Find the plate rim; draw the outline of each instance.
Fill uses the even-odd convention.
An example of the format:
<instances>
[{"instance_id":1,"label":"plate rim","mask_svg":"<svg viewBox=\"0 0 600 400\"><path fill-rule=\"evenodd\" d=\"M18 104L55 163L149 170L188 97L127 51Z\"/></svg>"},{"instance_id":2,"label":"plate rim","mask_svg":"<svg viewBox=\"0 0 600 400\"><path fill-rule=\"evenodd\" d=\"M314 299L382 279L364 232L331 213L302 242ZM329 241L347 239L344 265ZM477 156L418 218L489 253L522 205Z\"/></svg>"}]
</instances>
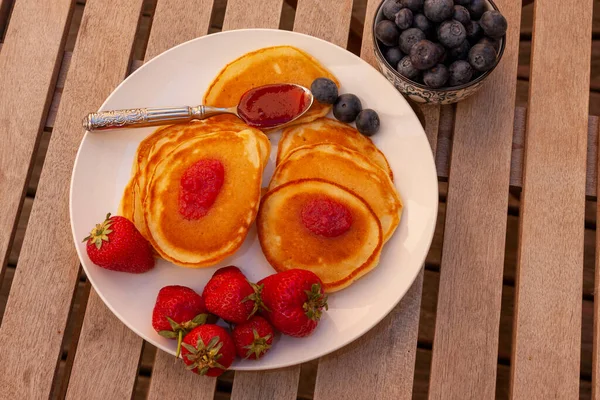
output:
<instances>
[{"instance_id":1,"label":"plate rim","mask_svg":"<svg viewBox=\"0 0 600 400\"><path fill-rule=\"evenodd\" d=\"M408 101L373 65L346 49L336 44L308 34L279 29L261 28L247 28L216 32L191 39L174 46L157 55L142 65L132 73L127 76L115 87L100 106L98 111L104 111L107 104L126 82L156 60L172 51L193 42L200 41L209 37L230 35L242 32L256 31L302 37L336 47L342 50L364 65L372 69L396 91L399 97L405 104L409 113L415 118L419 125L425 140L428 141L425 129L414 110ZM234 364L228 370L239 371L264 371L289 367L312 361L331 354L361 338L378 325L392 312L405 297L414 284L422 270L428 253L433 241L439 207L439 201L434 201L433 215L437 217L432 219L429 229L423 231L427 238L427 249L419 263L422 267L415 270L410 279L410 283L404 291L398 296L398 300L389 304L379 318L374 319L374 323L357 330L357 334L349 339L341 340L324 353L317 356L310 356L297 360L279 363L273 366L263 367L246 367ZM80 264L96 293L105 305L113 314L122 323L139 337L153 345L159 350L174 355L171 351L163 349L163 346L152 338L140 332L126 321L114 308L97 288L95 282L87 270L82 253L85 247L81 246L76 236L73 215L73 206L74 180L76 168L79 162L84 142L90 133L87 129L81 139L72 168L69 190L69 217L74 244L76 249ZM433 150L429 144L427 154L427 163L434 173L436 185L439 187Z\"/></svg>"}]
</instances>

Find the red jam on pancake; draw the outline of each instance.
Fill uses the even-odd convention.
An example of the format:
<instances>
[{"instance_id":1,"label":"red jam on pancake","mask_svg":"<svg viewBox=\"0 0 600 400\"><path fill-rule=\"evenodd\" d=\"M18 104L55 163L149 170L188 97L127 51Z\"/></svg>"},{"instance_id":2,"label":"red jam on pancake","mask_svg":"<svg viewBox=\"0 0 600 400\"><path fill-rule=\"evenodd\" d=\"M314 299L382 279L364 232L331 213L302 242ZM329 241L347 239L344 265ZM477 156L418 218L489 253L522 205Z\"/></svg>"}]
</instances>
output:
<instances>
[{"instance_id":1,"label":"red jam on pancake","mask_svg":"<svg viewBox=\"0 0 600 400\"><path fill-rule=\"evenodd\" d=\"M222 187L225 173L223 164L219 160L211 159L205 159L198 161L186 170L181 177L179 197L179 212L185 218L189 220L199 219L205 216L210 208L214 203Z\"/></svg>"},{"instance_id":2,"label":"red jam on pancake","mask_svg":"<svg viewBox=\"0 0 600 400\"><path fill-rule=\"evenodd\" d=\"M309 201L301 208L301 218L305 227L315 234L327 237L337 237L348 231L351 227L352 223L352 215L348 207L333 199L323 196L317 196Z\"/></svg>"}]
</instances>

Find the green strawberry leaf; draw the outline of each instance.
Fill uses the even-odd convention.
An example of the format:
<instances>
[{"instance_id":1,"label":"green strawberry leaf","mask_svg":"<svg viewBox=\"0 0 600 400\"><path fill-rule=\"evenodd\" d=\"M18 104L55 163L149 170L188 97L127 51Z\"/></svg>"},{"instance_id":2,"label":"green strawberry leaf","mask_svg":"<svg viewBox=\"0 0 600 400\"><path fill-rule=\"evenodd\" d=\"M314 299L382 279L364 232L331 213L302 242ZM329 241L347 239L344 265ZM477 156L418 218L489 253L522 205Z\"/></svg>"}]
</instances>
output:
<instances>
[{"instance_id":1,"label":"green strawberry leaf","mask_svg":"<svg viewBox=\"0 0 600 400\"><path fill-rule=\"evenodd\" d=\"M164 331L159 331L158 334L168 339L174 339L178 336L176 332L172 331L162 330Z\"/></svg>"}]
</instances>

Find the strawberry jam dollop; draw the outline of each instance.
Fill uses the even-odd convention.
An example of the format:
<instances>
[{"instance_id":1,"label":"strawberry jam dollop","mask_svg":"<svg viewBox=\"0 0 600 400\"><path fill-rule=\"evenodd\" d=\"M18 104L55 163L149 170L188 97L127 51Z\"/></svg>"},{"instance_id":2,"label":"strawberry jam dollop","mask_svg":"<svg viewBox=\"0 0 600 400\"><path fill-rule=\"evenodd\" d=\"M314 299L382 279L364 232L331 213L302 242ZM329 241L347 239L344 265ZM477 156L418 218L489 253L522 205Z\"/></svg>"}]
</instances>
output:
<instances>
[{"instance_id":1,"label":"strawberry jam dollop","mask_svg":"<svg viewBox=\"0 0 600 400\"><path fill-rule=\"evenodd\" d=\"M224 166L219 160L211 159L202 159L189 167L183 174L180 181L179 202L179 212L186 220L196 220L205 216L216 200L224 182Z\"/></svg>"},{"instance_id":2,"label":"strawberry jam dollop","mask_svg":"<svg viewBox=\"0 0 600 400\"><path fill-rule=\"evenodd\" d=\"M337 237L348 231L352 225L352 215L348 207L337 201L327 197L320 196L310 200L301 208L301 219L305 227L315 234L327 237Z\"/></svg>"}]
</instances>

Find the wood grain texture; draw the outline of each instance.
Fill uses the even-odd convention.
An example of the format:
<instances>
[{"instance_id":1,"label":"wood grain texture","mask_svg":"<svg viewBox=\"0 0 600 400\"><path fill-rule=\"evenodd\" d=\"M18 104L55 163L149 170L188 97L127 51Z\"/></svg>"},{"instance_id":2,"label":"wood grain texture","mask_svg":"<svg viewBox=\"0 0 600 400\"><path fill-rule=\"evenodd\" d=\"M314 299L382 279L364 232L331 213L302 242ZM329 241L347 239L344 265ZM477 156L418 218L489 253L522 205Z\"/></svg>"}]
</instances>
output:
<instances>
[{"instance_id":1,"label":"wood grain texture","mask_svg":"<svg viewBox=\"0 0 600 400\"><path fill-rule=\"evenodd\" d=\"M600 302L598 293L600 293L600 236L597 232L596 237L596 249L595 253L596 259L595 268L594 291L595 296L594 307L593 342L592 363L592 400L600 400L600 317ZM596 224L600 223L600 208L597 203L596 208ZM597 152L597 156L595 160L598 167L598 171L600 171L600 159ZM599 182L597 190L598 195L600 196L600 184ZM600 133L600 132L597 128L596 133L596 139Z\"/></svg>"},{"instance_id":2,"label":"wood grain texture","mask_svg":"<svg viewBox=\"0 0 600 400\"><path fill-rule=\"evenodd\" d=\"M230 30L248 28L278 28L283 4L283 0L263 0L252 3L251 7L246 0L228 0L223 26L223 30Z\"/></svg>"},{"instance_id":3,"label":"wood grain texture","mask_svg":"<svg viewBox=\"0 0 600 400\"><path fill-rule=\"evenodd\" d=\"M159 0L156 6L145 56L145 60L147 61L174 46L197 37L205 35L208 31L214 0Z\"/></svg>"},{"instance_id":4,"label":"wood grain texture","mask_svg":"<svg viewBox=\"0 0 600 400\"><path fill-rule=\"evenodd\" d=\"M106 307L93 288L90 295L83 325L72 369L66 396L66 400L91 399L125 399L131 397L133 390L142 343L141 339L127 327L119 321L115 315Z\"/></svg>"},{"instance_id":5,"label":"wood grain texture","mask_svg":"<svg viewBox=\"0 0 600 400\"><path fill-rule=\"evenodd\" d=\"M435 335L429 394L431 399L454 398L493 398L495 391L504 252L507 218L508 196L515 99L520 11L521 0L504 0L497 3L508 21L507 44L502 60L483 88L472 97L457 105L450 172Z\"/></svg>"},{"instance_id":6,"label":"wood grain texture","mask_svg":"<svg viewBox=\"0 0 600 400\"><path fill-rule=\"evenodd\" d=\"M31 168L31 163L41 132L41 123L47 112L57 74L71 13L71 0L61 0L41 3L34 0L24 0L15 5L0 56L0 144L0 206L2 210L0 217L0 254L0 279L7 263L9 248L13 238L15 225L21 208L27 179ZM1 3L0 8L6 10L8 3Z\"/></svg>"},{"instance_id":7,"label":"wood grain texture","mask_svg":"<svg viewBox=\"0 0 600 400\"><path fill-rule=\"evenodd\" d=\"M323 357L320 361L315 389L315 399L392 399L411 399L413 391L413 385L423 279L423 271L421 271L412 286L397 307L382 321L364 336L333 354ZM439 120L439 106L416 106L415 110L424 126L434 154L436 149ZM373 50L373 43L370 39L370 22L366 22L363 37L361 55L367 62L374 63ZM372 21L379 1L371 0L367 2L366 21Z\"/></svg>"},{"instance_id":8,"label":"wood grain texture","mask_svg":"<svg viewBox=\"0 0 600 400\"><path fill-rule=\"evenodd\" d=\"M283 369L266 371L237 373L234 380L231 398L233 400L293 400L297 397L300 372L300 365Z\"/></svg>"},{"instance_id":9,"label":"wood grain texture","mask_svg":"<svg viewBox=\"0 0 600 400\"><path fill-rule=\"evenodd\" d=\"M592 0L572 3L568 10L558 9L559 1L534 2L534 40L532 50L532 60L521 215L520 244L517 277L515 328L513 345L511 394L514 399L545 398L576 398L579 390L581 329L581 305L586 171L586 151L588 124L588 90L590 75ZM557 29L561 29L563 33L556 36Z\"/></svg>"},{"instance_id":10,"label":"wood grain texture","mask_svg":"<svg viewBox=\"0 0 600 400\"><path fill-rule=\"evenodd\" d=\"M81 116L98 107L126 74L142 0L88 0L86 6L57 119L50 143L14 279L0 330L0 352L2 359L0 366L0 391L6 398L47 398L50 392L56 365L61 352L61 344L69 310L77 282L79 262L74 246L69 219L69 184L75 156L83 134L80 124ZM36 349L36 363L23 363L23 348ZM94 376L95 368L91 370L76 370L89 378ZM97 384L98 391L113 383ZM24 325L28 327L28 335L22 335ZM136 336L130 330L127 335ZM115 341L111 335L111 345Z\"/></svg>"},{"instance_id":11,"label":"wood grain texture","mask_svg":"<svg viewBox=\"0 0 600 400\"><path fill-rule=\"evenodd\" d=\"M172 355L157 349L147 400L164 400L162 399L185 400L191 399L200 400L212 400L214 395L216 383L216 378L200 376L185 369L184 363L180 360L176 360Z\"/></svg>"},{"instance_id":12,"label":"wood grain texture","mask_svg":"<svg viewBox=\"0 0 600 400\"><path fill-rule=\"evenodd\" d=\"M346 49L349 33L353 0L347 0L325 1L319 0L298 0L295 20L294 25L294 31L314 36L335 44Z\"/></svg>"}]
</instances>

